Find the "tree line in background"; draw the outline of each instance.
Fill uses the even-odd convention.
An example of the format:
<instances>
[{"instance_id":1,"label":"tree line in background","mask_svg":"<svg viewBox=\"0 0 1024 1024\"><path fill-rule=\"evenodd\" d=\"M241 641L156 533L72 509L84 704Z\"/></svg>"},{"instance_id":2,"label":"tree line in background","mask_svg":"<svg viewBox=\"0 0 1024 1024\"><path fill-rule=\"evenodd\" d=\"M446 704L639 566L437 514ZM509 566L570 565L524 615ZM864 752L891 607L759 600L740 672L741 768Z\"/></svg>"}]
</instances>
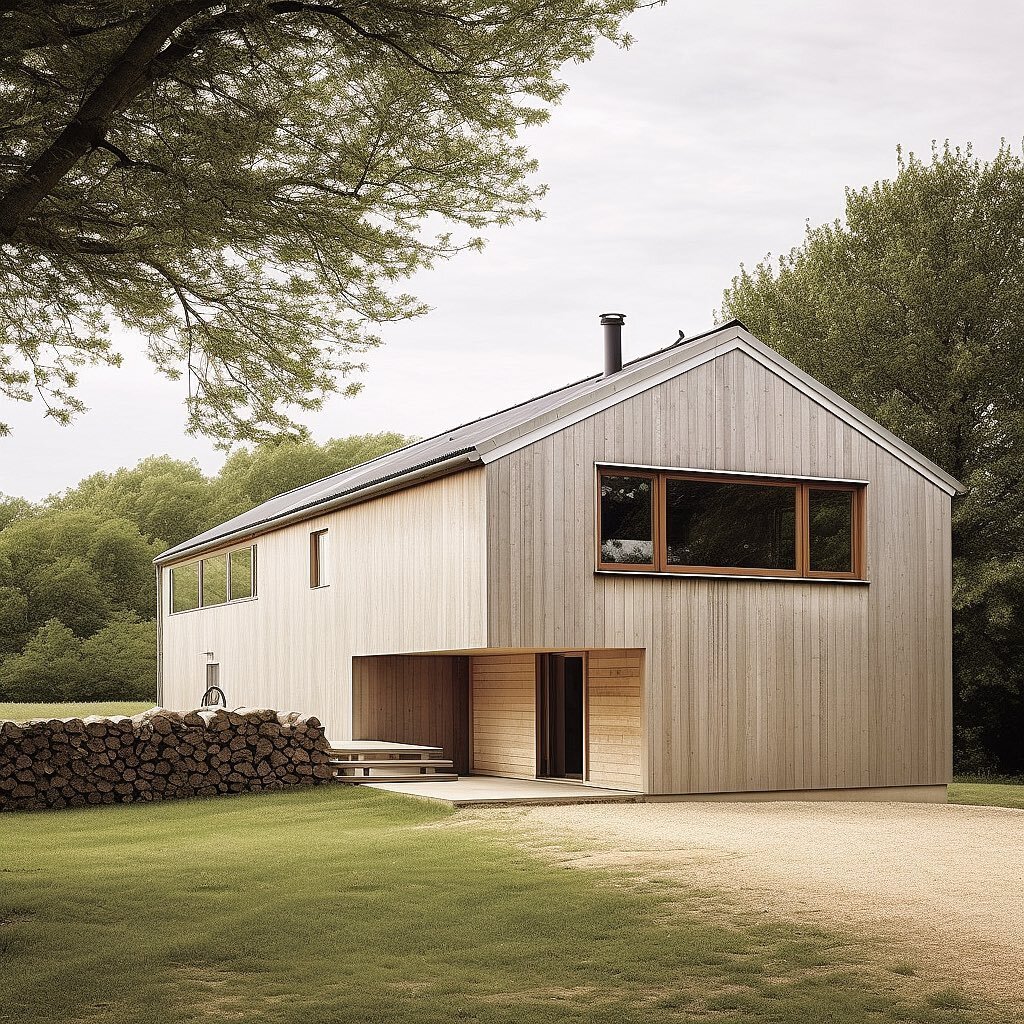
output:
<instances>
[{"instance_id":1,"label":"tree line in background","mask_svg":"<svg viewBox=\"0 0 1024 1024\"><path fill-rule=\"evenodd\" d=\"M36 505L16 497L0 497L0 701L152 700L156 693L156 604L154 559L159 553L282 492L335 473L408 443L400 434L384 433L335 439L319 445L307 440L288 439L231 454L215 476L205 476L196 464L161 455L145 459L133 468L93 474L69 489Z\"/></svg>"}]
</instances>

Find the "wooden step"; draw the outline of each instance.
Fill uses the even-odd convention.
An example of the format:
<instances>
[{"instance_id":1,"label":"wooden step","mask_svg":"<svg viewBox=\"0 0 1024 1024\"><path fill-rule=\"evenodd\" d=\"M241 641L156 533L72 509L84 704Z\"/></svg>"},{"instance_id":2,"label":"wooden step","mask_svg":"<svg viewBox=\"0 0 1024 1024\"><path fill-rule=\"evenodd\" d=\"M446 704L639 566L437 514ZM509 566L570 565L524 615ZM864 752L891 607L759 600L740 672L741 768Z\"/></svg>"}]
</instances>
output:
<instances>
[{"instance_id":1,"label":"wooden step","mask_svg":"<svg viewBox=\"0 0 1024 1024\"><path fill-rule=\"evenodd\" d=\"M437 757L429 756L403 757L370 757L348 758L331 755L331 764L390 764L397 765L426 763L430 764L447 763L440 753Z\"/></svg>"},{"instance_id":2,"label":"wooden step","mask_svg":"<svg viewBox=\"0 0 1024 1024\"><path fill-rule=\"evenodd\" d=\"M442 747L404 744L382 741L350 741L331 747L329 752L334 759L352 760L366 757L377 758L387 757L396 759L413 758L443 758L443 751Z\"/></svg>"},{"instance_id":3,"label":"wooden step","mask_svg":"<svg viewBox=\"0 0 1024 1024\"><path fill-rule=\"evenodd\" d=\"M438 782L457 781L459 777L457 774L441 773L426 773L413 775L388 775L366 776L339 775L334 778L334 783L353 784L361 784L407 782Z\"/></svg>"},{"instance_id":4,"label":"wooden step","mask_svg":"<svg viewBox=\"0 0 1024 1024\"><path fill-rule=\"evenodd\" d=\"M432 759L410 760L388 760L339 761L335 760L329 763L335 770L350 769L365 769L386 768L402 770L417 769L450 769L454 766L452 760Z\"/></svg>"}]
</instances>

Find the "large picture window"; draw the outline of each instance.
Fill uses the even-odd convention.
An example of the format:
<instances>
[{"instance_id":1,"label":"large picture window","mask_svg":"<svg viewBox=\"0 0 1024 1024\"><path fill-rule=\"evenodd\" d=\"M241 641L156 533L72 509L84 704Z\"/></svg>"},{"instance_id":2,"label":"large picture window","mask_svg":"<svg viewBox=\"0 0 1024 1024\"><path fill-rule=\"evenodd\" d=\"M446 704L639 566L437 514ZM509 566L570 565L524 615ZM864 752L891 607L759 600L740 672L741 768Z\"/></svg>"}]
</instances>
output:
<instances>
[{"instance_id":1,"label":"large picture window","mask_svg":"<svg viewBox=\"0 0 1024 1024\"><path fill-rule=\"evenodd\" d=\"M172 613L219 605L253 598L255 594L255 545L250 545L170 568L170 604Z\"/></svg>"},{"instance_id":2,"label":"large picture window","mask_svg":"<svg viewBox=\"0 0 1024 1024\"><path fill-rule=\"evenodd\" d=\"M601 467L599 471L598 568L603 570L848 579L863 579L863 484L733 476L726 474Z\"/></svg>"}]
</instances>

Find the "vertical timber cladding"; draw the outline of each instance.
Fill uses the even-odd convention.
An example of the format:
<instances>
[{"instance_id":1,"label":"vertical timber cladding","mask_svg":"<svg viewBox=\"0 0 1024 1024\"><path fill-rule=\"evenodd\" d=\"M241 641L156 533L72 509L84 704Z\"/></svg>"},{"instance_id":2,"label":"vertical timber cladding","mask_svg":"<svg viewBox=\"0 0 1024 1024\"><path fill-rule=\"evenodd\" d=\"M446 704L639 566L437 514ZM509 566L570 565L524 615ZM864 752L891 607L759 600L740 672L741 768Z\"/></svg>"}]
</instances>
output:
<instances>
[{"instance_id":1,"label":"vertical timber cladding","mask_svg":"<svg viewBox=\"0 0 1024 1024\"><path fill-rule=\"evenodd\" d=\"M221 667L222 685L231 704L299 710L321 718L332 740L352 738L351 675L354 656L470 649L485 646L485 482L483 469L471 469L257 535L257 599L169 615L169 572L163 567L163 699L168 708L193 708L204 691L205 651L213 651ZM327 565L328 587L309 588L310 532L328 528Z\"/></svg>"},{"instance_id":2,"label":"vertical timber cladding","mask_svg":"<svg viewBox=\"0 0 1024 1024\"><path fill-rule=\"evenodd\" d=\"M536 656L531 653L521 654L474 656L471 660L472 769L475 773L508 777L531 778L536 775Z\"/></svg>"},{"instance_id":3,"label":"vertical timber cladding","mask_svg":"<svg viewBox=\"0 0 1024 1024\"><path fill-rule=\"evenodd\" d=\"M488 464L488 646L543 649L642 648L644 655L643 791L664 794L945 784L951 773L951 615L949 495L754 359L735 350ZM867 585L595 574L595 462L867 480Z\"/></svg>"},{"instance_id":4,"label":"vertical timber cladding","mask_svg":"<svg viewBox=\"0 0 1024 1024\"><path fill-rule=\"evenodd\" d=\"M531 653L471 657L473 772L511 777L535 777L537 768L536 655ZM643 652L638 650L590 650L586 656L587 760L589 781L599 785L635 791L641 789L642 695Z\"/></svg>"}]
</instances>

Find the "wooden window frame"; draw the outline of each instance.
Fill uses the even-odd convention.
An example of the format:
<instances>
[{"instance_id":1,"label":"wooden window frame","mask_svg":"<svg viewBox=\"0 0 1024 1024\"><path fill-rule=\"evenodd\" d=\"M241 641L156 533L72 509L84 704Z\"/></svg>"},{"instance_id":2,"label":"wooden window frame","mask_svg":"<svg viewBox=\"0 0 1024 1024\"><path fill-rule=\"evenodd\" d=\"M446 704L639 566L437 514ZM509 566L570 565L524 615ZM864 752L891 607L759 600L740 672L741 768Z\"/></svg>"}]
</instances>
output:
<instances>
[{"instance_id":1,"label":"wooden window frame","mask_svg":"<svg viewBox=\"0 0 1024 1024\"><path fill-rule=\"evenodd\" d=\"M841 579L862 580L866 578L866 485L841 481L804 481L801 502L803 521L800 558L805 571L804 576L810 579ZM851 539L851 558L852 570L847 572L811 570L810 559L809 496L811 490L828 490L848 492L852 494L851 509L852 534Z\"/></svg>"},{"instance_id":2,"label":"wooden window frame","mask_svg":"<svg viewBox=\"0 0 1024 1024\"><path fill-rule=\"evenodd\" d=\"M597 467L596 536L596 571L655 573L667 575L713 577L728 576L791 579L851 580L862 581L866 579L866 483L855 481L712 473L695 470L636 468L601 464ZM748 568L715 566L670 565L667 560L667 482L674 479L741 485L786 487L795 490L795 569ZM653 561L645 564L608 563L602 560L601 486L604 476L645 478L652 480L652 517ZM839 572L810 570L809 494L813 490L832 490L850 492L852 497L851 571Z\"/></svg>"},{"instance_id":3,"label":"wooden window frame","mask_svg":"<svg viewBox=\"0 0 1024 1024\"><path fill-rule=\"evenodd\" d=\"M319 546L319 538L327 536L330 531L326 528L310 531L309 538L309 584L311 589L317 589L329 586L329 582L324 582L322 578L322 567Z\"/></svg>"},{"instance_id":4,"label":"wooden window frame","mask_svg":"<svg viewBox=\"0 0 1024 1024\"><path fill-rule=\"evenodd\" d=\"M597 485L597 515L596 558L598 569L631 572L658 572L658 551L662 503L661 498L662 490L661 475L658 471L620 469L602 466L598 468ZM602 561L601 500L601 481L604 476L623 476L648 479L652 480L651 497L652 539L652 562L637 564L613 562L607 563Z\"/></svg>"}]
</instances>

